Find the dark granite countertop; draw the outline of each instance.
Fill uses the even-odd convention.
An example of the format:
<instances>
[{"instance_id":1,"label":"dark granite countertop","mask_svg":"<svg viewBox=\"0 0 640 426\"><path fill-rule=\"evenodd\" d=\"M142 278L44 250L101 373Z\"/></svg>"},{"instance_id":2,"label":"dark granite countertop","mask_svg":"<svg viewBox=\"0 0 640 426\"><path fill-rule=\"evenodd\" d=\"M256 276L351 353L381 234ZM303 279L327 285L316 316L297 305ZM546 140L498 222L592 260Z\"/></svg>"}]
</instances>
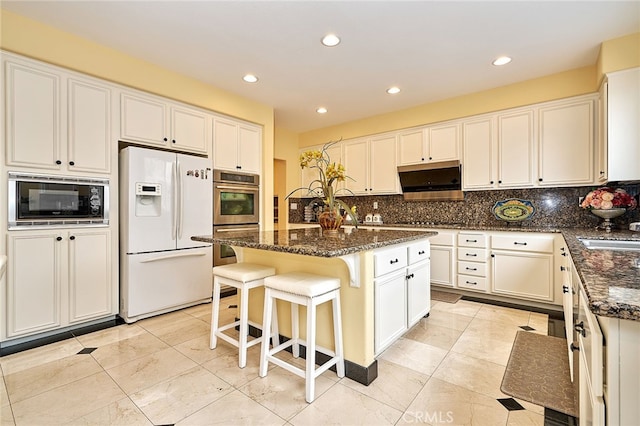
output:
<instances>
[{"instance_id":1,"label":"dark granite countertop","mask_svg":"<svg viewBox=\"0 0 640 426\"><path fill-rule=\"evenodd\" d=\"M561 230L583 285L589 302L589 309L596 315L631 320L640 321L640 268L635 267L636 259L640 259L640 251L591 250L586 248L578 238L584 238L610 240L633 240L640 241L640 233L628 231L614 231L608 234L600 230L588 229L568 229Z\"/></svg>"},{"instance_id":2,"label":"dark granite countertop","mask_svg":"<svg viewBox=\"0 0 640 426\"><path fill-rule=\"evenodd\" d=\"M234 246L320 257L337 257L396 244L404 243L437 235L436 232L415 231L407 230L361 229L346 232L342 230L334 236L323 236L319 227L313 228L281 230L257 232L229 232L221 236L193 236L191 240L213 243L219 243Z\"/></svg>"}]
</instances>

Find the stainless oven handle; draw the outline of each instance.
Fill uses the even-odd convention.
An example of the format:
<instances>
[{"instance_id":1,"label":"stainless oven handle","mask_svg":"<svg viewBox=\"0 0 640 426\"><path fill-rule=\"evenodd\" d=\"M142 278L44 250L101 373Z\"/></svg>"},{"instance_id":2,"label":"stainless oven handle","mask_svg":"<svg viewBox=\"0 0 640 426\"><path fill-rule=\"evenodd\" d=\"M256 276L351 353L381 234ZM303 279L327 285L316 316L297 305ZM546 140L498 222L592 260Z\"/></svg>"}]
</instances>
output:
<instances>
[{"instance_id":1,"label":"stainless oven handle","mask_svg":"<svg viewBox=\"0 0 640 426\"><path fill-rule=\"evenodd\" d=\"M259 230L259 227L249 227L247 228L243 228L223 229L218 229L214 231L217 233L231 232L244 231L254 231Z\"/></svg>"},{"instance_id":2,"label":"stainless oven handle","mask_svg":"<svg viewBox=\"0 0 640 426\"><path fill-rule=\"evenodd\" d=\"M258 187L244 186L231 186L219 185L215 185L215 188L218 189L234 190L239 191L244 190L249 191L256 192L260 191Z\"/></svg>"}]
</instances>

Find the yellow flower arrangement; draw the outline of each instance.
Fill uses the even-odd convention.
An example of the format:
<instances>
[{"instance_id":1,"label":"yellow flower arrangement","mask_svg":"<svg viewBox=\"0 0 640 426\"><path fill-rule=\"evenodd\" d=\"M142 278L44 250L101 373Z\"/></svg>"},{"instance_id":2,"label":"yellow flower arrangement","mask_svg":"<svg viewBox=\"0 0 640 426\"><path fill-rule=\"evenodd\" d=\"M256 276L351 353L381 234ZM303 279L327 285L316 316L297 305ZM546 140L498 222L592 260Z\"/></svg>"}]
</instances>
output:
<instances>
[{"instance_id":1,"label":"yellow flower arrangement","mask_svg":"<svg viewBox=\"0 0 640 426\"><path fill-rule=\"evenodd\" d=\"M339 189L334 189L334 183L344 181L349 178L346 174L344 165L340 163L332 162L328 153L328 149L340 141L332 141L325 144L321 150L311 150L303 152L300 156L300 168L318 169L318 178L313 180L308 187L304 187L298 188L287 195L287 199L296 192L302 190L306 190L308 194L315 195L319 195L326 211L340 218L340 224L347 215L351 217L351 222L357 226L357 219L355 205L351 208L343 201L336 198L337 193L344 193L352 195L351 191L343 188ZM339 213L341 208L346 212L343 218Z\"/></svg>"}]
</instances>

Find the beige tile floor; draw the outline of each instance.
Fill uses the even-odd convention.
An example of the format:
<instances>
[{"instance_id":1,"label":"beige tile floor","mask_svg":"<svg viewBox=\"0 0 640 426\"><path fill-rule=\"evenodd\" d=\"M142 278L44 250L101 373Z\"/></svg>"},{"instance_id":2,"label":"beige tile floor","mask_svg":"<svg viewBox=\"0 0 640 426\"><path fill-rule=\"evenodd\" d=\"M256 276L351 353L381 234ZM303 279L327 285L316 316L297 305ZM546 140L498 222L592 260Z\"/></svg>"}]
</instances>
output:
<instances>
[{"instance_id":1,"label":"beige tile floor","mask_svg":"<svg viewBox=\"0 0 640 426\"><path fill-rule=\"evenodd\" d=\"M547 315L461 300L455 304L433 302L430 317L422 320L379 357L379 376L369 387L347 379L339 379L330 371L317 378L316 400L310 405L304 401L304 380L278 367L272 367L265 379L258 376L259 345L250 349L246 368L238 369L236 349L222 341L215 350L208 349L210 305L202 305L140 321L131 325L123 325L0 358L2 378L0 389L0 425L149 425L153 424L212 425L266 424L271 425L403 425L407 424L506 425L544 425L544 408L520 401L525 410L509 411L495 400L508 397L500 392L500 385L514 337L520 326L528 325L544 335L547 330ZM235 315L235 296L222 300L221 321L227 321ZM84 348L98 348L89 354L76 354Z\"/></svg>"}]
</instances>

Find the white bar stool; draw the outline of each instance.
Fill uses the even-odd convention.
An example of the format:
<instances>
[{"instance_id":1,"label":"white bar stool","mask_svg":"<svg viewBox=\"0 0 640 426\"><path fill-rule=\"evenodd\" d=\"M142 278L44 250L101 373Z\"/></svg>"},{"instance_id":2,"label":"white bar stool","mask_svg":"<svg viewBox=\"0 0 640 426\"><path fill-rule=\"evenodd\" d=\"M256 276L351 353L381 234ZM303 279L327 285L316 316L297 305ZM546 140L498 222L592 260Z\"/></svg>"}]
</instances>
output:
<instances>
[{"instance_id":1,"label":"white bar stool","mask_svg":"<svg viewBox=\"0 0 640 426\"><path fill-rule=\"evenodd\" d=\"M237 263L213 267L213 293L211 325L210 348L214 349L217 345L217 337L239 348L239 367L243 369L246 365L246 356L248 348L261 342L259 338L248 341L248 326L251 325L259 329L265 329L259 324L248 320L248 302L249 290L255 288L263 286L264 278L275 274L275 268L267 266L249 263ZM232 286L240 292L240 302L239 307L240 319L231 323L218 327L220 294L222 284ZM239 336L238 340L222 332L239 325ZM270 325L266 330L273 329L275 334L271 337L267 332L267 339L274 336L274 344L279 344L276 318L274 327Z\"/></svg>"},{"instance_id":2,"label":"white bar stool","mask_svg":"<svg viewBox=\"0 0 640 426\"><path fill-rule=\"evenodd\" d=\"M263 323L264 329L269 330L271 317L277 317L275 301L279 299L291 302L292 322L292 338L285 343L276 345L270 350L268 337L263 333L260 362L260 377L266 377L269 361L305 379L306 383L306 401L310 403L315 399L315 378L335 364L338 377L342 378L345 374L341 320L340 297L340 279L301 272L293 272L268 277L264 279L265 293L265 299ZM334 351L316 345L316 306L332 300L334 332ZM275 357L275 354L291 346L294 358L299 356L299 343L306 345L306 369L302 370L294 365ZM306 341L299 338L298 305L303 305L307 307L307 324ZM330 360L315 369L315 358L316 350L330 356Z\"/></svg>"}]
</instances>

